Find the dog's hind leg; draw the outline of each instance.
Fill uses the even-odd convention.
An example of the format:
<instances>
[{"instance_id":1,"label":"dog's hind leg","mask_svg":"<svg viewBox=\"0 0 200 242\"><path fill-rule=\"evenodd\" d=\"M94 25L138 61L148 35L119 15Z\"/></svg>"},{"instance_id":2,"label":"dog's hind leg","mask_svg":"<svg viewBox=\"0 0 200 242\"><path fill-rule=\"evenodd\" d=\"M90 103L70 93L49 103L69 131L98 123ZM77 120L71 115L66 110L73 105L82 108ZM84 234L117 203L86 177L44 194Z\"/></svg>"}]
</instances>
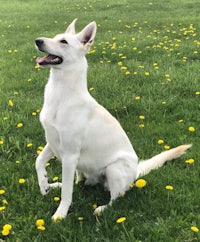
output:
<instances>
[{"instance_id":1,"label":"dog's hind leg","mask_svg":"<svg viewBox=\"0 0 200 242\"><path fill-rule=\"evenodd\" d=\"M111 206L113 201L119 197L124 195L126 191L130 189L130 185L134 180L136 176L137 172L137 163L132 162L128 160L125 160L121 159L113 163L106 168L106 178L107 186L110 192L110 196L111 196L109 204L97 207L94 212L95 215L99 215L106 207L110 205Z\"/></svg>"},{"instance_id":2,"label":"dog's hind leg","mask_svg":"<svg viewBox=\"0 0 200 242\"><path fill-rule=\"evenodd\" d=\"M53 155L53 153L50 147L47 143L43 150L42 151L39 155L36 160L36 164L35 165L38 178L38 182L40 187L40 190L43 195L46 195L50 189L50 184L48 182L46 167L46 163L50 160Z\"/></svg>"}]
</instances>

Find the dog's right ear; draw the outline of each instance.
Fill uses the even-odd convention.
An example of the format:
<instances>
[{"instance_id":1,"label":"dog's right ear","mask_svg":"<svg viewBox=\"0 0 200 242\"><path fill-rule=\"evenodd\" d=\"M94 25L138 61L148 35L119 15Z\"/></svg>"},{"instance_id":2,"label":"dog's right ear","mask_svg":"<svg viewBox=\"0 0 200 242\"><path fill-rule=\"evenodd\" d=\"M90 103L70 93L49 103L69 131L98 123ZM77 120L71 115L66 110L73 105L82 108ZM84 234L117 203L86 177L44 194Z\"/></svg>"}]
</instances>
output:
<instances>
[{"instance_id":1,"label":"dog's right ear","mask_svg":"<svg viewBox=\"0 0 200 242\"><path fill-rule=\"evenodd\" d=\"M96 33L97 27L96 22L92 22L86 26L81 32L77 34L77 36L83 47L86 51L87 52L92 44L93 44L94 39L96 35Z\"/></svg>"},{"instance_id":2,"label":"dog's right ear","mask_svg":"<svg viewBox=\"0 0 200 242\"><path fill-rule=\"evenodd\" d=\"M75 34L75 24L77 20L77 18L72 21L72 22L67 28L65 33Z\"/></svg>"}]
</instances>

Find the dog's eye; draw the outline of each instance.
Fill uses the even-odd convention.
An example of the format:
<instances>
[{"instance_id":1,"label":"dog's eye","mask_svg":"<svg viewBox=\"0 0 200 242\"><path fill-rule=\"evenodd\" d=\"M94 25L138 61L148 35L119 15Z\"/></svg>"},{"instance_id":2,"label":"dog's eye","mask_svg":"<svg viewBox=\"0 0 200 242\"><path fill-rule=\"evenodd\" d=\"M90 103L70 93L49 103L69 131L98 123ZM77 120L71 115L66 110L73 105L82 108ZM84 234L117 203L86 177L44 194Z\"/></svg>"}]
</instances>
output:
<instances>
[{"instance_id":1,"label":"dog's eye","mask_svg":"<svg viewBox=\"0 0 200 242\"><path fill-rule=\"evenodd\" d=\"M63 40L59 41L64 44L68 44L68 43L64 38Z\"/></svg>"}]
</instances>

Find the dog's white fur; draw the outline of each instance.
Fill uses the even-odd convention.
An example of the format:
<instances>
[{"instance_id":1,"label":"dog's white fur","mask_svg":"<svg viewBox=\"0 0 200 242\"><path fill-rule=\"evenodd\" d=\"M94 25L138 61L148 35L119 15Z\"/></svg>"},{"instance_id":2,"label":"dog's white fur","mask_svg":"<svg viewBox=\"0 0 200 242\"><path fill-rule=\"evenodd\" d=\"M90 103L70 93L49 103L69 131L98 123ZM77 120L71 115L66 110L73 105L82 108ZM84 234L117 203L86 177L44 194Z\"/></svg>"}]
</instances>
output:
<instances>
[{"instance_id":1,"label":"dog's white fur","mask_svg":"<svg viewBox=\"0 0 200 242\"><path fill-rule=\"evenodd\" d=\"M38 64L47 66L51 68L48 82L45 89L44 102L40 117L41 122L44 128L47 143L44 149L38 157L36 161L36 168L40 189L42 194L47 194L51 187L63 186L62 187L60 204L52 219L63 218L67 215L69 207L72 201L73 186L75 171L77 176L76 182L86 178L86 184L95 184L99 182L103 183L109 190L111 195L110 204L121 194L128 190L131 183L139 177L148 173L152 170L162 166L164 162L181 156L192 145L183 145L173 149L164 152L148 160L144 161L138 163L138 158L126 134L116 119L103 107L97 103L89 93L87 87L87 62L85 56L93 42L96 32L96 23L92 22L88 25L79 33L75 34L75 19L69 26L64 34L57 35L53 38L42 38L36 39L36 44L39 50L60 57L53 60L43 58L37 59ZM45 167L46 162L54 155L62 162L62 183L57 183L49 184ZM97 207L94 213L99 214L107 205ZM56 64L59 59L62 63Z\"/></svg>"}]
</instances>

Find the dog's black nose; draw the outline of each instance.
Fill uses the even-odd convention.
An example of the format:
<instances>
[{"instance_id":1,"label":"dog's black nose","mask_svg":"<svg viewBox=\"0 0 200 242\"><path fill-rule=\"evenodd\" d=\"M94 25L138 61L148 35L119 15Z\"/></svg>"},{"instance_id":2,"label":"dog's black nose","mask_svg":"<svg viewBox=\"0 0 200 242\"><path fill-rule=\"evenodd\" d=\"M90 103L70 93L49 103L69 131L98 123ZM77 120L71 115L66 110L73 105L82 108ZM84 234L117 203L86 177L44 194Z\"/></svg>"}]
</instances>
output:
<instances>
[{"instance_id":1,"label":"dog's black nose","mask_svg":"<svg viewBox=\"0 0 200 242\"><path fill-rule=\"evenodd\" d=\"M44 42L44 40L42 39L36 39L35 42L38 47L42 46Z\"/></svg>"}]
</instances>

